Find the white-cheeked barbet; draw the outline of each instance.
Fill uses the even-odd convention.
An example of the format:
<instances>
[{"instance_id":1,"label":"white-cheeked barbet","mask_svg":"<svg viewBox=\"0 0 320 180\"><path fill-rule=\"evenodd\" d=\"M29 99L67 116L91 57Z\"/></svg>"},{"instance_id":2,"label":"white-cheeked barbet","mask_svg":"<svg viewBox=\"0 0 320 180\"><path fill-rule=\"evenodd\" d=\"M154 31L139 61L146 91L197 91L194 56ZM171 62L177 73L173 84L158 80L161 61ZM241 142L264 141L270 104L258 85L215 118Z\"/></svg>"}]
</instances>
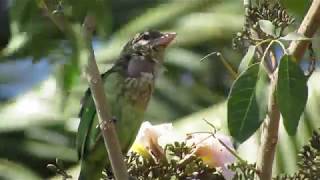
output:
<instances>
[{"instance_id":1,"label":"white-cheeked barbet","mask_svg":"<svg viewBox=\"0 0 320 180\"><path fill-rule=\"evenodd\" d=\"M115 119L115 125L123 153L127 152L135 138L139 128L143 120L144 114L153 91L157 72L163 62L164 54L165 50L175 37L176 33L163 33L156 31L148 31L138 34L125 45L119 57L115 62L112 68L102 75L102 79L104 83L104 88L111 114ZM89 89L88 89L82 102L82 106L79 114L80 120L76 141L79 157L81 161L81 169L79 177L80 180L96 180L101 178L103 169L108 165L108 159L106 150L103 142L98 124L99 122L96 113L94 102Z\"/></svg>"}]
</instances>

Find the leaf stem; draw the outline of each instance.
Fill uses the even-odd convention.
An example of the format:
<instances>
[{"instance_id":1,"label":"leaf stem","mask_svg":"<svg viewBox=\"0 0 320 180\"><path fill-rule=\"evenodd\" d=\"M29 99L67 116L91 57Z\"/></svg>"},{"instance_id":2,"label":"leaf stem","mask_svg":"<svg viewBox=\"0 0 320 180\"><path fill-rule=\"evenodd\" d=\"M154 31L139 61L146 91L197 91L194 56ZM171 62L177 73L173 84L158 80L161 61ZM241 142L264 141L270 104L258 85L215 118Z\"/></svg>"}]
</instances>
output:
<instances>
[{"instance_id":1,"label":"leaf stem","mask_svg":"<svg viewBox=\"0 0 320 180\"><path fill-rule=\"evenodd\" d=\"M277 39L273 41L277 43L281 46L283 53L284 54L288 54L287 50L283 44L282 42Z\"/></svg>"},{"instance_id":2,"label":"leaf stem","mask_svg":"<svg viewBox=\"0 0 320 180\"><path fill-rule=\"evenodd\" d=\"M255 46L258 47L264 44L265 43L272 41L272 39L266 39L264 40L263 40L257 43Z\"/></svg>"},{"instance_id":3,"label":"leaf stem","mask_svg":"<svg viewBox=\"0 0 320 180\"><path fill-rule=\"evenodd\" d=\"M207 58L213 55L215 55L220 58L221 61L225 67L231 75L234 81L238 76L238 73L236 72L232 66L223 56L220 52L212 52L208 54L207 55L200 59L200 62L204 61Z\"/></svg>"},{"instance_id":4,"label":"leaf stem","mask_svg":"<svg viewBox=\"0 0 320 180\"><path fill-rule=\"evenodd\" d=\"M271 40L268 45L265 49L263 55L261 59L261 62L264 62L265 58L267 55L271 47L274 42L274 40Z\"/></svg>"}]
</instances>

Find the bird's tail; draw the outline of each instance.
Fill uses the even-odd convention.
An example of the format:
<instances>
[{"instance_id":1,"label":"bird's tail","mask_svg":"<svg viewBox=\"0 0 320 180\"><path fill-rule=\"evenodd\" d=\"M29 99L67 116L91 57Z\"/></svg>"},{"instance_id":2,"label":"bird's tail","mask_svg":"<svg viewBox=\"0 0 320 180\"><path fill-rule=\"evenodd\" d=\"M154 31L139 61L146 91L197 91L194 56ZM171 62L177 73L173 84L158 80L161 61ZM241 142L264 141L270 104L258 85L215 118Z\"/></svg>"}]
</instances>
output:
<instances>
[{"instance_id":1,"label":"bird's tail","mask_svg":"<svg viewBox=\"0 0 320 180\"><path fill-rule=\"evenodd\" d=\"M103 169L107 166L108 162L108 159L107 154L105 148L97 148L95 153L90 153L90 155L89 156L81 161L81 168L78 180L100 180L102 177L102 173ZM101 152L96 152L98 151L100 151Z\"/></svg>"},{"instance_id":2,"label":"bird's tail","mask_svg":"<svg viewBox=\"0 0 320 180\"><path fill-rule=\"evenodd\" d=\"M89 162L82 162L81 167L80 176L79 174L78 180L100 180L102 177L102 172L104 167L102 163L102 165L87 163Z\"/></svg>"}]
</instances>

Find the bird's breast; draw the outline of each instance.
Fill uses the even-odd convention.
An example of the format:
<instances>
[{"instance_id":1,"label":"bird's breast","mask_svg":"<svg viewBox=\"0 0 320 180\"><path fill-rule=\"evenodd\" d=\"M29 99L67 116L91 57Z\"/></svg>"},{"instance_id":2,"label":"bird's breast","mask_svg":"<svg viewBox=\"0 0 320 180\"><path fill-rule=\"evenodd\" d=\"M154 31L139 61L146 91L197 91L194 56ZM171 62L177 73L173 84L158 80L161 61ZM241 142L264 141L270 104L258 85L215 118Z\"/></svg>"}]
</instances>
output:
<instances>
[{"instance_id":1,"label":"bird's breast","mask_svg":"<svg viewBox=\"0 0 320 180\"><path fill-rule=\"evenodd\" d=\"M138 105L146 106L154 89L154 80L155 78L153 73L143 72L141 72L139 77L130 77L126 78L125 87L125 95L133 104Z\"/></svg>"}]
</instances>

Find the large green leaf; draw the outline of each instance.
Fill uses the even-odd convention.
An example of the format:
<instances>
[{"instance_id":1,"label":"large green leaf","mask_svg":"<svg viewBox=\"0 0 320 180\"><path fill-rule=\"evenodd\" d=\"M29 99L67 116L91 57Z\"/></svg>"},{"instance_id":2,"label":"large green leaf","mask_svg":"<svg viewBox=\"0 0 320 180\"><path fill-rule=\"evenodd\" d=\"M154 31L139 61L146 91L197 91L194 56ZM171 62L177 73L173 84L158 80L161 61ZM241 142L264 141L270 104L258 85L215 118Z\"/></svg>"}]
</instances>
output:
<instances>
[{"instance_id":1,"label":"large green leaf","mask_svg":"<svg viewBox=\"0 0 320 180\"><path fill-rule=\"evenodd\" d=\"M233 85L228 99L228 127L231 135L238 141L242 142L249 138L259 127L265 117L267 110L267 106L268 84L266 78L265 72L261 67L260 69L260 64L254 64L241 74L240 75Z\"/></svg>"},{"instance_id":2,"label":"large green leaf","mask_svg":"<svg viewBox=\"0 0 320 180\"><path fill-rule=\"evenodd\" d=\"M300 117L304 110L306 105L308 94L307 79L297 63L295 63L293 56L284 55L281 60L279 67L277 87L277 99L280 111L283 118L284 125L289 135L293 135L296 133L297 127L299 123Z\"/></svg>"}]
</instances>

